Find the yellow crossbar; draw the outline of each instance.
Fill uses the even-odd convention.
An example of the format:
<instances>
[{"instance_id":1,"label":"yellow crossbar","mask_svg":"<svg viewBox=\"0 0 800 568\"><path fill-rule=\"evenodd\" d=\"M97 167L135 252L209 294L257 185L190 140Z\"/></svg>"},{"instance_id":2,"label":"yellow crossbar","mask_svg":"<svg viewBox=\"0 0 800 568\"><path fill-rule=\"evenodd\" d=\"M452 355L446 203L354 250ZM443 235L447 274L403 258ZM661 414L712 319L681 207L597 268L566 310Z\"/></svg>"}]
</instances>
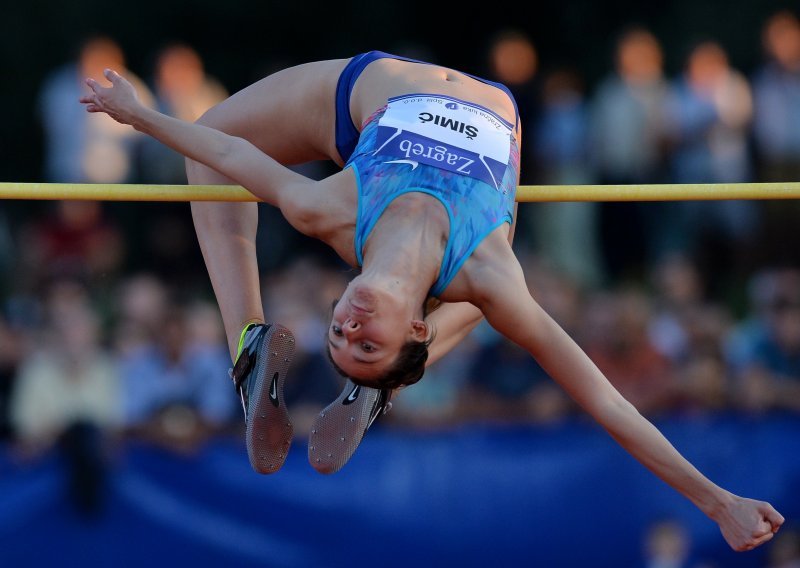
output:
<instances>
[{"instance_id":1,"label":"yellow crossbar","mask_svg":"<svg viewBox=\"0 0 800 568\"><path fill-rule=\"evenodd\" d=\"M600 201L661 201L745 199L749 200L800 199L800 182L780 183L688 184L597 185L553 185L519 186L517 193L517 202ZM176 185L26 183L5 182L0 184L0 199L33 200L87 200L110 201L205 201L250 202L260 200L240 186L224 185Z\"/></svg>"}]
</instances>

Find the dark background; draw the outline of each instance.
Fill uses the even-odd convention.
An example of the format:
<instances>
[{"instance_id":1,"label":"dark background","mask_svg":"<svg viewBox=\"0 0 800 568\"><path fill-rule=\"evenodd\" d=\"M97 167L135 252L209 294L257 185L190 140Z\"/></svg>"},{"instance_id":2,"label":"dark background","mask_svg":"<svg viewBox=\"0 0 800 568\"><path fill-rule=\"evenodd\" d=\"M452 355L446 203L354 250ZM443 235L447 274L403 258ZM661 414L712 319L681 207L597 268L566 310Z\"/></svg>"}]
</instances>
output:
<instances>
[{"instance_id":1,"label":"dark background","mask_svg":"<svg viewBox=\"0 0 800 568\"><path fill-rule=\"evenodd\" d=\"M488 3L474 10L457 3L413 0L322 2L227 0L143 0L119 3L96 0L57 2L52 0L4 1L0 5L0 69L3 79L0 102L4 117L0 121L0 181L41 181L41 128L35 113L35 99L44 74L72 58L80 40L93 33L105 33L117 40L125 51L129 68L147 81L152 65L152 60L159 47L172 40L186 41L200 52L209 73L219 79L232 93L275 68L311 60L344 57L369 49L396 50L409 46L429 52L438 63L478 74L484 71L487 45L494 33L511 27L524 31L532 38L538 50L542 69L559 64L574 65L583 75L590 89L611 67L611 55L616 34L630 24L643 24L652 29L664 46L668 74L677 73L686 48L697 39L708 37L719 40L728 52L735 67L748 74L761 60L760 26L767 15L780 8L797 8L798 3L775 0L674 0L667 2L569 0L560 2Z\"/></svg>"}]
</instances>

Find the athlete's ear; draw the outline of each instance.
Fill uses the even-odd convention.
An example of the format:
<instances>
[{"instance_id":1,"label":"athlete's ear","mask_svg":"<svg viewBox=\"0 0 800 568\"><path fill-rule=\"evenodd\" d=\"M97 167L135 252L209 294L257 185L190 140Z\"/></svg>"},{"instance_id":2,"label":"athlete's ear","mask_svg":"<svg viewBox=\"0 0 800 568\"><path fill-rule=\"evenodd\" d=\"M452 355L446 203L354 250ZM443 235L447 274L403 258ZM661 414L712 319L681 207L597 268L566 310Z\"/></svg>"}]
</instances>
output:
<instances>
[{"instance_id":1,"label":"athlete's ear","mask_svg":"<svg viewBox=\"0 0 800 568\"><path fill-rule=\"evenodd\" d=\"M421 342L428 339L429 326L425 321L421 320L412 320L411 324L412 326L411 332L413 340Z\"/></svg>"}]
</instances>

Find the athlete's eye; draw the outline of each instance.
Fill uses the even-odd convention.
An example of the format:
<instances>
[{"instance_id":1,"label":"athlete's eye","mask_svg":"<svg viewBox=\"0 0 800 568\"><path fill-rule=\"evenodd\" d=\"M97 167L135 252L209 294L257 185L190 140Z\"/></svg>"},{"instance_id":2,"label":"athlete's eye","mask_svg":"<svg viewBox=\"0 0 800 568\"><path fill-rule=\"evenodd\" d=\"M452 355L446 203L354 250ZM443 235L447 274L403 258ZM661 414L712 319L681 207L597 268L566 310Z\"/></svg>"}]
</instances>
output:
<instances>
[{"instance_id":1,"label":"athlete's eye","mask_svg":"<svg viewBox=\"0 0 800 568\"><path fill-rule=\"evenodd\" d=\"M335 336L342 336L342 330L339 326L335 325L332 325L331 328L332 331Z\"/></svg>"},{"instance_id":2,"label":"athlete's eye","mask_svg":"<svg viewBox=\"0 0 800 568\"><path fill-rule=\"evenodd\" d=\"M362 350L369 353L375 351L375 347L372 345L366 343L362 343L361 346Z\"/></svg>"}]
</instances>

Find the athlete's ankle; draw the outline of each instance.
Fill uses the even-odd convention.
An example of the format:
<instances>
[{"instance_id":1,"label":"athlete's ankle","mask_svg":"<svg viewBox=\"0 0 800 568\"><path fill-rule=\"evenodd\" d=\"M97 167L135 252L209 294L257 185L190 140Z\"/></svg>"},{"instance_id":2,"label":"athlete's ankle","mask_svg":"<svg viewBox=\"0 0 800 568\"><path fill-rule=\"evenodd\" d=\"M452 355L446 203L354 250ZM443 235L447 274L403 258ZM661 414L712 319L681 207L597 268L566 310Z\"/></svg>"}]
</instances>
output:
<instances>
[{"instance_id":1,"label":"athlete's ankle","mask_svg":"<svg viewBox=\"0 0 800 568\"><path fill-rule=\"evenodd\" d=\"M236 361L241 353L244 342L248 332L254 327L258 325L264 325L265 322L259 318L253 318L255 319L248 320L243 323L241 327L241 331L239 335L232 344L231 347L235 347L235 350L232 350L234 356L232 360Z\"/></svg>"}]
</instances>

